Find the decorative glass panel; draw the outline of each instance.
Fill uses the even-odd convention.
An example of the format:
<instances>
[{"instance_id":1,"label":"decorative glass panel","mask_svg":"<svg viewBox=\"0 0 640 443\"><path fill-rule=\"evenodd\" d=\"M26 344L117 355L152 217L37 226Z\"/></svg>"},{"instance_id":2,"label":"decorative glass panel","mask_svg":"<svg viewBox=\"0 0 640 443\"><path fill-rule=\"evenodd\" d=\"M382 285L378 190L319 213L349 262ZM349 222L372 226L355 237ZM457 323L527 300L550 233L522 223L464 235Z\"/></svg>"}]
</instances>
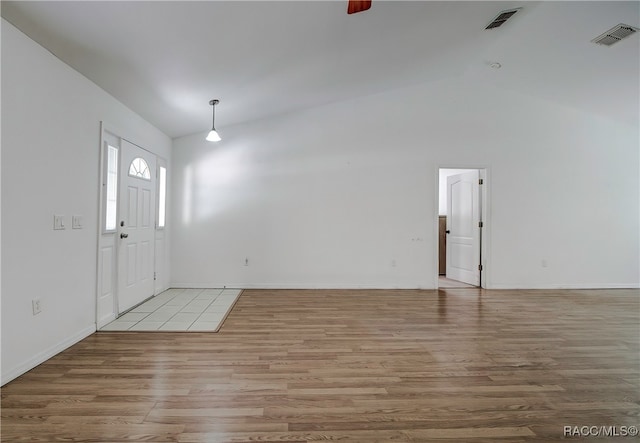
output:
<instances>
[{"instance_id":1,"label":"decorative glass panel","mask_svg":"<svg viewBox=\"0 0 640 443\"><path fill-rule=\"evenodd\" d=\"M117 175L118 153L118 149L108 144L107 149L107 160L106 183L106 197L105 220L105 230L112 231L116 229L117 205Z\"/></svg>"},{"instance_id":2,"label":"decorative glass panel","mask_svg":"<svg viewBox=\"0 0 640 443\"><path fill-rule=\"evenodd\" d=\"M151 180L150 171L147 162L143 158L137 157L132 160L129 170L129 176L136 177L147 180Z\"/></svg>"},{"instance_id":3,"label":"decorative glass panel","mask_svg":"<svg viewBox=\"0 0 640 443\"><path fill-rule=\"evenodd\" d=\"M161 166L159 169L159 204L158 223L158 227L162 229L165 225L166 211L166 168Z\"/></svg>"}]
</instances>

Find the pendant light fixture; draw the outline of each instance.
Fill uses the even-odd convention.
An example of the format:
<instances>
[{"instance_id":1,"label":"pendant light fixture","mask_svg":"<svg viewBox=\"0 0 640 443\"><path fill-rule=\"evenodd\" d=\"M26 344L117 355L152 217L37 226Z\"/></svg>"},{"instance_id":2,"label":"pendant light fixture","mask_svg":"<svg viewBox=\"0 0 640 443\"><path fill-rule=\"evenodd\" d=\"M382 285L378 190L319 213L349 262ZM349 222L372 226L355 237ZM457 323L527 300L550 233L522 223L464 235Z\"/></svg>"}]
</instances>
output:
<instances>
[{"instance_id":1,"label":"pendant light fixture","mask_svg":"<svg viewBox=\"0 0 640 443\"><path fill-rule=\"evenodd\" d=\"M209 103L212 107L212 113L213 117L212 122L212 128L210 132L208 134L206 138L207 141L216 142L220 141L222 139L221 138L215 128L215 107L219 102L220 101L216 99L212 99Z\"/></svg>"}]
</instances>

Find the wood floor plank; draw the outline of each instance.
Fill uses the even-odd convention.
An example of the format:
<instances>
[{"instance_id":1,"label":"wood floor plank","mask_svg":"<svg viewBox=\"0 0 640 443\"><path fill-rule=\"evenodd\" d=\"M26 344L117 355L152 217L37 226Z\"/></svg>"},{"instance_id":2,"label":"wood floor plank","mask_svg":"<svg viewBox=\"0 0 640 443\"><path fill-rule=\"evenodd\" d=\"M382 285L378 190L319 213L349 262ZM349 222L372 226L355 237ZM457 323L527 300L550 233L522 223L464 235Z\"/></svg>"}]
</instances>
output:
<instances>
[{"instance_id":1,"label":"wood floor plank","mask_svg":"<svg viewBox=\"0 0 640 443\"><path fill-rule=\"evenodd\" d=\"M124 441L185 442L309 441L374 442L528 442L563 441L563 426L640 425L640 290L520 290L442 289L437 291L379 290L245 290L218 333L98 332L1 388L2 442L39 441L119 442Z\"/></svg>"}]
</instances>

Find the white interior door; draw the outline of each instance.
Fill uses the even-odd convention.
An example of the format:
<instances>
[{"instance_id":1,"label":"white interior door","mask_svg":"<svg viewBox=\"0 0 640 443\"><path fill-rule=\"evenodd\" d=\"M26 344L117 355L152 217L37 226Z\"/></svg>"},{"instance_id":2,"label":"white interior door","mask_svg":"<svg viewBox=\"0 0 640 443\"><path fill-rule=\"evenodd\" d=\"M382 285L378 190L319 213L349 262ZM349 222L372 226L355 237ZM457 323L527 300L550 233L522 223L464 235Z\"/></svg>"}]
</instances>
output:
<instances>
[{"instance_id":1,"label":"white interior door","mask_svg":"<svg viewBox=\"0 0 640 443\"><path fill-rule=\"evenodd\" d=\"M154 295L154 254L156 170L156 156L126 141L122 140L121 150L120 179L117 240L118 244L118 287L117 297L119 314Z\"/></svg>"},{"instance_id":2,"label":"white interior door","mask_svg":"<svg viewBox=\"0 0 640 443\"><path fill-rule=\"evenodd\" d=\"M479 225L480 215L479 170L471 170L471 171L447 177L447 235L446 258L446 277L476 286L480 285L480 229Z\"/></svg>"}]
</instances>

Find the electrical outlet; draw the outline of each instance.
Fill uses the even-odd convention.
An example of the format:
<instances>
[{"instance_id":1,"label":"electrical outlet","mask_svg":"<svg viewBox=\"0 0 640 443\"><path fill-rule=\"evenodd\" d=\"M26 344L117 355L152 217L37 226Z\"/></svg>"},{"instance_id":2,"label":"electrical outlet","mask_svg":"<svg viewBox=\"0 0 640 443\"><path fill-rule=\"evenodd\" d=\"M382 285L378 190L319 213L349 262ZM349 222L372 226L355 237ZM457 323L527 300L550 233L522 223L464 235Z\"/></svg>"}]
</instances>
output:
<instances>
[{"instance_id":1,"label":"electrical outlet","mask_svg":"<svg viewBox=\"0 0 640 443\"><path fill-rule=\"evenodd\" d=\"M391 262L391 267L396 267L397 265L396 259L392 259Z\"/></svg>"},{"instance_id":2,"label":"electrical outlet","mask_svg":"<svg viewBox=\"0 0 640 443\"><path fill-rule=\"evenodd\" d=\"M543 259L542 258L541 263L542 268L546 268L548 267L548 263L547 259Z\"/></svg>"},{"instance_id":3,"label":"electrical outlet","mask_svg":"<svg viewBox=\"0 0 640 443\"><path fill-rule=\"evenodd\" d=\"M41 299L39 298L37 298L32 300L32 307L33 315L36 315L40 313L42 309Z\"/></svg>"},{"instance_id":4,"label":"electrical outlet","mask_svg":"<svg viewBox=\"0 0 640 443\"><path fill-rule=\"evenodd\" d=\"M244 266L249 266L249 261L248 257L246 258L245 259Z\"/></svg>"}]
</instances>

